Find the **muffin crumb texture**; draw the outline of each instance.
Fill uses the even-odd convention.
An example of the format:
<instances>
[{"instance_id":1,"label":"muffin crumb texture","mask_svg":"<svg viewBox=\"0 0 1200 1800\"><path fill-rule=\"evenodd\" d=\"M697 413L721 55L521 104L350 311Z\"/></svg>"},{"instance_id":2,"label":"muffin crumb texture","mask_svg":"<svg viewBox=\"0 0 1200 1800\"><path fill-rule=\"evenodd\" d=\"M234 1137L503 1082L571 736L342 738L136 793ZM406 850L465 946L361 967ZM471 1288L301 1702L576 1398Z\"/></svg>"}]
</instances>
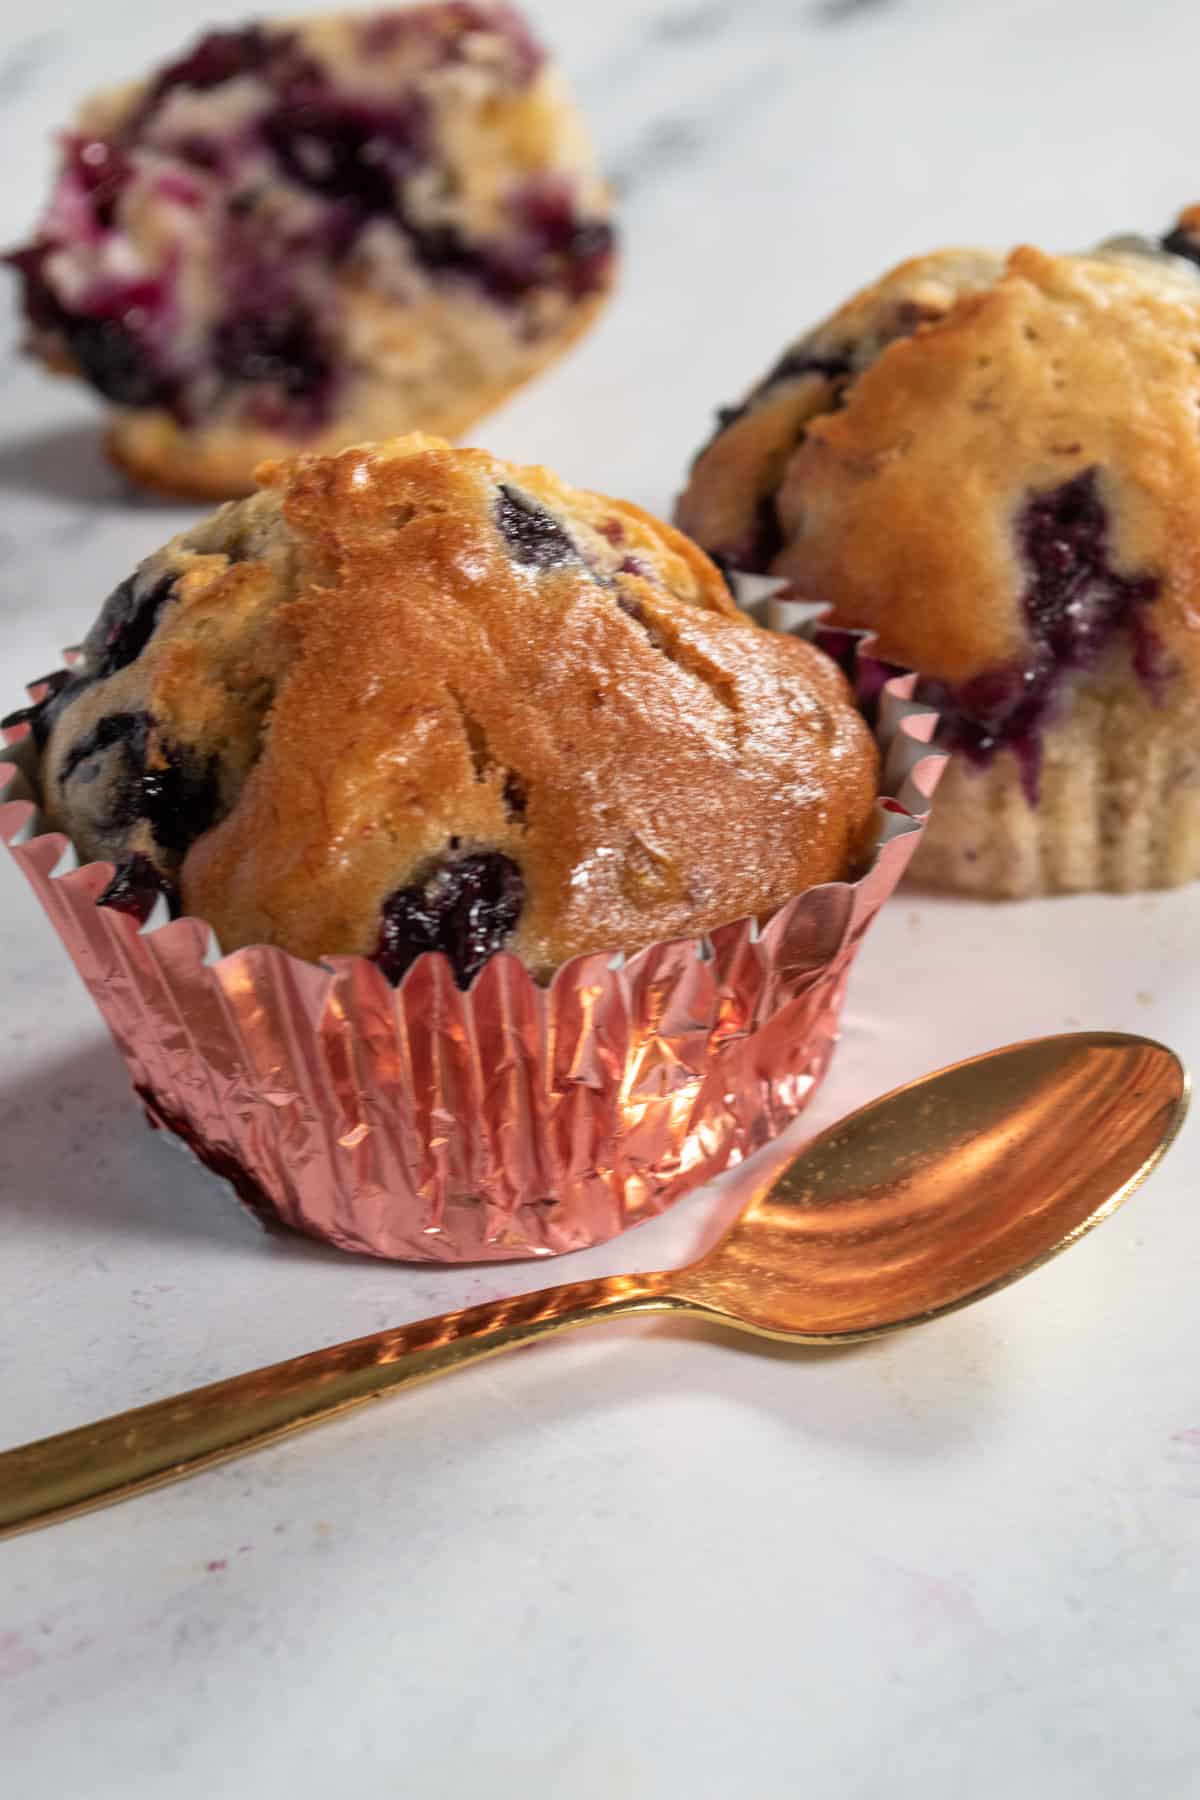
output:
<instances>
[{"instance_id":1,"label":"muffin crumb texture","mask_svg":"<svg viewBox=\"0 0 1200 1800\"><path fill-rule=\"evenodd\" d=\"M144 917L160 892L215 927L222 949L269 942L310 960L346 952L372 956L394 982L424 950L444 951L465 986L497 949L513 950L541 978L580 952L635 949L771 910L811 885L853 875L873 831L877 749L834 662L807 644L760 630L737 611L717 570L684 536L628 504L569 489L548 473L419 436L265 467L261 494L226 506L152 557L110 596L73 671L53 677L9 724L29 728L42 751L43 804L85 857L117 865L106 900Z\"/></svg>"},{"instance_id":2,"label":"muffin crumb texture","mask_svg":"<svg viewBox=\"0 0 1200 1800\"><path fill-rule=\"evenodd\" d=\"M137 481L211 500L251 492L256 462L301 448L323 451L417 427L454 436L542 367L588 325L611 285L615 263L611 207L582 124L556 71L518 12L497 0L436 0L432 4L213 30L152 77L88 102L64 139L56 187L32 241L9 258L21 277L30 349L50 367L82 377L113 409L109 451Z\"/></svg>"}]
</instances>

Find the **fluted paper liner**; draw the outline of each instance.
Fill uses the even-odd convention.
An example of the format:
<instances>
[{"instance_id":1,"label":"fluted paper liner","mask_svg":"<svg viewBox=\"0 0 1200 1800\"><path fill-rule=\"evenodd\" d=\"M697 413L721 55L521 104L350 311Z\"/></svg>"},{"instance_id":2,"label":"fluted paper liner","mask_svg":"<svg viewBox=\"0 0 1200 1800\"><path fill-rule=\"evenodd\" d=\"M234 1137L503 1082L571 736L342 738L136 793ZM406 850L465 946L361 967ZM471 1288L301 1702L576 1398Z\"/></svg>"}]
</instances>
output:
<instances>
[{"instance_id":1,"label":"fluted paper liner","mask_svg":"<svg viewBox=\"0 0 1200 1800\"><path fill-rule=\"evenodd\" d=\"M421 955L395 990L369 959L345 955L312 965L271 946L220 954L210 927L193 918L145 924L95 902L113 874L108 862L81 866L64 834L41 832L30 740L12 746L0 771L0 832L63 940L118 1045L151 1123L171 1129L255 1211L349 1250L402 1259L463 1261L551 1255L592 1245L660 1212L681 1194L762 1146L801 1110L827 1069L849 968L864 932L903 872L916 845L943 759L929 745L935 717L911 703L914 676L891 678L855 634L823 632L811 609L773 598L755 609L776 627L816 636L845 667L875 724L884 757L876 848L861 879L818 886L789 901L764 924L743 918L699 938L651 945L635 954L580 956L541 988L515 956L496 954L464 994L440 953Z\"/></svg>"}]
</instances>

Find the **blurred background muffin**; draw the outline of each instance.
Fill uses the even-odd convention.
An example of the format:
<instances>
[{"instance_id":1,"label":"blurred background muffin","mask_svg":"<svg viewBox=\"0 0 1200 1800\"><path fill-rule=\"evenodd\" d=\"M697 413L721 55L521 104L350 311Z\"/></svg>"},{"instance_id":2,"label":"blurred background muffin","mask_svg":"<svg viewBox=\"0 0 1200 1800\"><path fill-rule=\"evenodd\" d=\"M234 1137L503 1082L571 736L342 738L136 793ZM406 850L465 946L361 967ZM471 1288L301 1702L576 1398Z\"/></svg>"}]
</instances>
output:
<instances>
[{"instance_id":1,"label":"blurred background muffin","mask_svg":"<svg viewBox=\"0 0 1200 1800\"><path fill-rule=\"evenodd\" d=\"M1175 885L1200 873L1200 287L1187 215L1163 245L1122 238L1085 257L951 249L902 264L788 349L697 455L677 521L726 566L780 575L832 609L836 621L878 631L881 654L922 672L924 694L943 711L942 739L954 753L914 870L930 886L998 896Z\"/></svg>"},{"instance_id":2,"label":"blurred background muffin","mask_svg":"<svg viewBox=\"0 0 1200 1800\"><path fill-rule=\"evenodd\" d=\"M256 462L301 447L323 450L416 427L456 436L549 362L590 324L610 288L615 264L610 202L584 130L559 77L517 10L496 0L439 0L410 7L214 30L154 75L87 103L64 138L57 184L32 241L9 258L20 274L30 350L50 367L85 379L112 408L109 453L137 481L175 493L214 499L250 492Z\"/></svg>"}]
</instances>

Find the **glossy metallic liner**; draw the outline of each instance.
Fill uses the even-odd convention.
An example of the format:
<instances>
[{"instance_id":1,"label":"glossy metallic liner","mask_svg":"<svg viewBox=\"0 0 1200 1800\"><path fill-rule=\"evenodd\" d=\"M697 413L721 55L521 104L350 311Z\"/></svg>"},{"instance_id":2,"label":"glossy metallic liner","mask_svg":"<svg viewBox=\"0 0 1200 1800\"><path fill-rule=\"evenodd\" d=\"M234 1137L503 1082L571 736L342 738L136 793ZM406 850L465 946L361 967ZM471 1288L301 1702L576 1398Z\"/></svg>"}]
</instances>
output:
<instances>
[{"instance_id":1,"label":"glossy metallic liner","mask_svg":"<svg viewBox=\"0 0 1200 1800\"><path fill-rule=\"evenodd\" d=\"M167 923L158 909L141 929L127 914L95 904L113 873L109 862L82 866L63 833L41 833L31 739L12 746L0 775L0 834L39 897L115 1038L151 1124L171 1129L256 1212L349 1250L402 1260L471 1261L554 1255L601 1242L644 1220L769 1141L805 1104L828 1067L847 976L862 935L906 869L945 758L929 746L935 716L910 702L915 676L894 676L865 652L862 636L822 631L809 608L774 598L754 608L777 628L811 635L834 651L872 715L883 754L877 845L860 879L817 886L788 902L764 923L745 917L699 938L654 944L636 953L576 957L541 988L515 956L496 954L464 994L440 953L421 955L395 990L367 958L342 955L311 964L267 945L221 954L210 926L192 917Z\"/></svg>"}]
</instances>

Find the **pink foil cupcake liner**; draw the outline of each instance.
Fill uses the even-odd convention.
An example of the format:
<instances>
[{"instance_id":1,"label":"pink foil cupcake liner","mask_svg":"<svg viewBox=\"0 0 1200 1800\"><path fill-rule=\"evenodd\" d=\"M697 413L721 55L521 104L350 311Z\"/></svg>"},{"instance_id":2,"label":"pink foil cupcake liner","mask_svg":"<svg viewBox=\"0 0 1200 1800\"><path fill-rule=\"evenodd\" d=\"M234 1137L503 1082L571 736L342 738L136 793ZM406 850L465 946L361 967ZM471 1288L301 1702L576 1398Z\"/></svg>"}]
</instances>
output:
<instances>
[{"instance_id":1,"label":"pink foil cupcake liner","mask_svg":"<svg viewBox=\"0 0 1200 1800\"><path fill-rule=\"evenodd\" d=\"M944 758L930 746L935 716L910 701L916 678L896 675L865 652L861 636L821 631L811 609L774 597L753 608L776 627L816 635L847 669L884 750L877 844L862 878L811 888L762 923L742 918L697 939L655 944L632 955L589 955L569 962L542 988L514 956L495 955L464 994L440 954L421 956L395 990L369 960L350 956L310 965L272 946L221 954L210 927L193 917L165 923L165 908L141 926L125 913L95 903L113 873L107 862L82 866L63 833L43 833L30 739L12 746L0 771L0 834L40 899L113 1035L150 1122L175 1133L265 1221L279 1221L347 1250L402 1260L471 1261L554 1255L601 1242L663 1210L682 1194L763 1146L804 1107L830 1062L848 972L863 935L913 855Z\"/></svg>"}]
</instances>

